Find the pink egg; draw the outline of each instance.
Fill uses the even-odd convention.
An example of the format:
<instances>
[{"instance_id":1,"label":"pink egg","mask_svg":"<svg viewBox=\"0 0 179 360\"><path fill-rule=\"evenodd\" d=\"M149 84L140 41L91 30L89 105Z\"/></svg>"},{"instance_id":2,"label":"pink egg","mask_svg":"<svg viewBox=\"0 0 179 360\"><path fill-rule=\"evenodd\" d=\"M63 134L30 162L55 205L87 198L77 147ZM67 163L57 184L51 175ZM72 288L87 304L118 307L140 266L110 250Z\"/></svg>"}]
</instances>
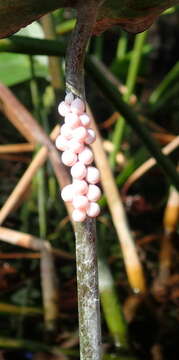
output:
<instances>
[{"instance_id":1,"label":"pink egg","mask_svg":"<svg viewBox=\"0 0 179 360\"><path fill-rule=\"evenodd\" d=\"M58 111L60 115L64 117L65 116L70 112L70 105L69 105L63 101L59 104L58 109Z\"/></svg>"},{"instance_id":2,"label":"pink egg","mask_svg":"<svg viewBox=\"0 0 179 360\"><path fill-rule=\"evenodd\" d=\"M89 147L86 146L83 151L81 151L78 157L79 161L80 161L84 164L87 165L91 164L93 162L94 158L93 154Z\"/></svg>"},{"instance_id":3,"label":"pink egg","mask_svg":"<svg viewBox=\"0 0 179 360\"><path fill-rule=\"evenodd\" d=\"M87 136L87 130L82 126L81 126L77 127L77 128L73 130L73 134L72 136L76 139L80 141L84 141Z\"/></svg>"},{"instance_id":4,"label":"pink egg","mask_svg":"<svg viewBox=\"0 0 179 360\"><path fill-rule=\"evenodd\" d=\"M87 128L87 136L85 140L85 143L89 145L93 143L95 141L96 137L95 131L93 129L89 128L88 130Z\"/></svg>"},{"instance_id":5,"label":"pink egg","mask_svg":"<svg viewBox=\"0 0 179 360\"><path fill-rule=\"evenodd\" d=\"M73 184L74 194L77 195L86 195L88 191L88 185L86 181L84 180L80 180L74 179Z\"/></svg>"},{"instance_id":6,"label":"pink egg","mask_svg":"<svg viewBox=\"0 0 179 360\"><path fill-rule=\"evenodd\" d=\"M72 137L72 139L68 141L68 145L70 150L78 154L82 151L83 151L84 147L84 145L81 141L80 143L77 139L73 139Z\"/></svg>"},{"instance_id":7,"label":"pink egg","mask_svg":"<svg viewBox=\"0 0 179 360\"><path fill-rule=\"evenodd\" d=\"M77 161L77 155L73 152L71 150L68 150L64 151L61 157L61 159L64 165L65 164L67 166L73 166Z\"/></svg>"},{"instance_id":8,"label":"pink egg","mask_svg":"<svg viewBox=\"0 0 179 360\"><path fill-rule=\"evenodd\" d=\"M78 161L75 165L72 166L71 170L71 174L74 179L76 179L83 180L81 179L85 178L86 174L87 174L87 170L85 166L85 165Z\"/></svg>"},{"instance_id":9,"label":"pink egg","mask_svg":"<svg viewBox=\"0 0 179 360\"><path fill-rule=\"evenodd\" d=\"M90 202L87 210L87 214L88 216L94 218L92 217L97 217L99 215L100 211L100 206L95 202Z\"/></svg>"},{"instance_id":10,"label":"pink egg","mask_svg":"<svg viewBox=\"0 0 179 360\"><path fill-rule=\"evenodd\" d=\"M61 127L61 135L67 139L68 140L70 140L72 137L72 129L68 126L65 124L64 123Z\"/></svg>"},{"instance_id":11,"label":"pink egg","mask_svg":"<svg viewBox=\"0 0 179 360\"><path fill-rule=\"evenodd\" d=\"M73 186L74 185L70 184L66 186L62 189L61 194L62 199L66 202L72 202L73 200Z\"/></svg>"},{"instance_id":12,"label":"pink egg","mask_svg":"<svg viewBox=\"0 0 179 360\"><path fill-rule=\"evenodd\" d=\"M73 221L78 222L83 222L86 218L86 211L81 209L75 209L72 213L72 217Z\"/></svg>"},{"instance_id":13,"label":"pink egg","mask_svg":"<svg viewBox=\"0 0 179 360\"><path fill-rule=\"evenodd\" d=\"M56 138L56 139L55 143L58 150L64 151L68 149L68 141L64 136L60 135Z\"/></svg>"},{"instance_id":14,"label":"pink egg","mask_svg":"<svg viewBox=\"0 0 179 360\"><path fill-rule=\"evenodd\" d=\"M65 124L71 128L74 129L72 128L76 128L80 126L80 120L77 114L72 113L68 113L65 118Z\"/></svg>"},{"instance_id":15,"label":"pink egg","mask_svg":"<svg viewBox=\"0 0 179 360\"><path fill-rule=\"evenodd\" d=\"M99 171L96 167L90 166L87 167L87 171L86 180L87 180L89 184L94 184L98 183L100 179L100 175Z\"/></svg>"},{"instance_id":16,"label":"pink egg","mask_svg":"<svg viewBox=\"0 0 179 360\"><path fill-rule=\"evenodd\" d=\"M82 125L85 127L89 127L89 126L91 122L91 120L88 114L84 113L85 114L80 115L80 118L79 116Z\"/></svg>"},{"instance_id":17,"label":"pink egg","mask_svg":"<svg viewBox=\"0 0 179 360\"><path fill-rule=\"evenodd\" d=\"M89 201L95 202L99 200L101 196L101 191L99 187L95 185L90 184L88 188L87 197Z\"/></svg>"},{"instance_id":18,"label":"pink egg","mask_svg":"<svg viewBox=\"0 0 179 360\"><path fill-rule=\"evenodd\" d=\"M70 92L66 94L68 95L65 96L65 103L69 104L67 105L71 105L71 104L74 99L74 95Z\"/></svg>"},{"instance_id":19,"label":"pink egg","mask_svg":"<svg viewBox=\"0 0 179 360\"><path fill-rule=\"evenodd\" d=\"M76 98L71 104L71 112L72 112L78 115L82 115L84 113L85 109L85 105L83 101L79 98Z\"/></svg>"},{"instance_id":20,"label":"pink egg","mask_svg":"<svg viewBox=\"0 0 179 360\"><path fill-rule=\"evenodd\" d=\"M87 197L83 195L77 195L75 196L74 196L73 200L73 204L74 208L81 209L87 209L88 205L89 205Z\"/></svg>"}]
</instances>

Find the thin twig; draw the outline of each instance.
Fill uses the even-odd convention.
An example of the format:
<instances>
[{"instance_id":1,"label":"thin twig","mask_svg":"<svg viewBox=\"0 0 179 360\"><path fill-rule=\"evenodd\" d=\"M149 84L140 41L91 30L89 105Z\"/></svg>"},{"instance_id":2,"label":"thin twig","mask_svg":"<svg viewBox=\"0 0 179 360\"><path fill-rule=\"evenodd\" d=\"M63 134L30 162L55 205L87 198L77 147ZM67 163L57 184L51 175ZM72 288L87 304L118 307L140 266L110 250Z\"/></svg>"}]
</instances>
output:
<instances>
[{"instance_id":1,"label":"thin twig","mask_svg":"<svg viewBox=\"0 0 179 360\"><path fill-rule=\"evenodd\" d=\"M72 260L74 260L74 256L62 250L56 249L52 247L51 246L48 241L46 241L32 235L25 233L9 229L10 228L2 227L0 225L0 240L8 243L12 245L17 246L23 247L28 249L32 249L36 251L40 251L44 248L48 248L54 255L63 259Z\"/></svg>"}]
</instances>

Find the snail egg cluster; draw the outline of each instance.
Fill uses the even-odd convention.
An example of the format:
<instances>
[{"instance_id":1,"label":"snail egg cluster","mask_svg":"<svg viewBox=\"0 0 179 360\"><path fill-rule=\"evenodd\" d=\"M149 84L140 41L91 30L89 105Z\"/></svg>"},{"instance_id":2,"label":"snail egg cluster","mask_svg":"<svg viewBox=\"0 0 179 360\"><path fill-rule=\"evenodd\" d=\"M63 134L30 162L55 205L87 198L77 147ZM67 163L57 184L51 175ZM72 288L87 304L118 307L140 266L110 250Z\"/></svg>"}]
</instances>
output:
<instances>
[{"instance_id":1,"label":"snail egg cluster","mask_svg":"<svg viewBox=\"0 0 179 360\"><path fill-rule=\"evenodd\" d=\"M91 119L85 112L85 103L79 98L74 98L73 93L68 93L65 98L65 100L60 103L58 108L59 114L65 118L64 124L61 127L61 133L56 140L56 147L63 152L61 158L62 162L67 166L71 168L72 183L64 187L61 193L62 199L66 202L71 202L74 209L72 215L73 220L77 222L81 222L85 220L87 216L94 218L98 216L100 212L100 208L97 202L101 195L101 189L96 185L100 179L99 169L91 165L94 159L92 151L89 146L91 144L95 141L95 134L94 130L90 128Z\"/></svg>"}]
</instances>

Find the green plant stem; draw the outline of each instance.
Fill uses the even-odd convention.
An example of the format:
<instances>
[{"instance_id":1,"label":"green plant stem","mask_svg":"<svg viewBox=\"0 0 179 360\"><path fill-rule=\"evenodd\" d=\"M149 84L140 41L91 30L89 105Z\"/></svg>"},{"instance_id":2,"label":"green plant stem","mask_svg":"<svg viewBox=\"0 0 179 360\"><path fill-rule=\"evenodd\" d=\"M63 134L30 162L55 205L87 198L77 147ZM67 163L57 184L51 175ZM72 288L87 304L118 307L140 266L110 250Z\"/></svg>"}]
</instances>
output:
<instances>
[{"instance_id":1,"label":"green plant stem","mask_svg":"<svg viewBox=\"0 0 179 360\"><path fill-rule=\"evenodd\" d=\"M37 175L37 183L38 197L38 201L39 229L39 233L41 238L46 238L47 229L46 212L46 204L45 183L45 174L44 167L43 167L38 170ZM44 122L43 117L41 111L41 102L35 75L34 62L32 57L30 57L32 79L30 83L32 100L34 110L36 117L40 123Z\"/></svg>"},{"instance_id":2,"label":"green plant stem","mask_svg":"<svg viewBox=\"0 0 179 360\"><path fill-rule=\"evenodd\" d=\"M123 31L121 31L121 35L119 40L118 43L116 56L116 60L120 63L120 62L123 58L125 54L127 49L128 37L127 33Z\"/></svg>"},{"instance_id":3,"label":"green plant stem","mask_svg":"<svg viewBox=\"0 0 179 360\"><path fill-rule=\"evenodd\" d=\"M129 103L128 102L134 90L134 89L136 82L142 55L143 51L143 47L146 39L147 31L143 32L143 33L136 35L134 46L131 59L129 66L126 84L127 91L123 97L125 102ZM120 116L117 121L114 131L113 135L112 142L114 145L114 149L111 153L110 158L110 163L112 168L114 168L116 164L116 158L117 152L121 150L120 149L124 132L125 128L125 118L122 116Z\"/></svg>"},{"instance_id":4,"label":"green plant stem","mask_svg":"<svg viewBox=\"0 0 179 360\"><path fill-rule=\"evenodd\" d=\"M41 273L41 283L43 300L44 312L45 327L46 335L49 339L56 333L57 329L57 321L59 317L59 290L55 267L54 262L54 258L50 250L50 249L45 248L41 250L41 259L40 263ZM46 206L47 202L45 184L45 168L41 167L38 171L36 177L37 184L38 204L39 233L41 238L45 240L47 233L47 217ZM32 77L31 84L32 100L37 117L39 122L43 124L44 127L47 128L47 124L45 115L46 114L42 113L41 101L37 83L36 80L33 63L33 59L31 57L31 61Z\"/></svg>"},{"instance_id":5,"label":"green plant stem","mask_svg":"<svg viewBox=\"0 0 179 360\"><path fill-rule=\"evenodd\" d=\"M101 303L105 318L107 325L117 347L123 348L129 351L128 336L128 331L127 324L124 317L121 306L119 302L115 288L114 283L111 272L107 263L103 255L102 257L101 253L98 259L99 277L99 286Z\"/></svg>"},{"instance_id":6,"label":"green plant stem","mask_svg":"<svg viewBox=\"0 0 179 360\"><path fill-rule=\"evenodd\" d=\"M104 40L103 35L100 36L95 38L95 46L94 53L96 57L100 60L102 60L103 56L103 52Z\"/></svg>"},{"instance_id":7,"label":"green plant stem","mask_svg":"<svg viewBox=\"0 0 179 360\"><path fill-rule=\"evenodd\" d=\"M140 65L142 53L143 53L143 46L144 46L147 35L147 31L143 32L143 33L136 35L133 52L132 51L132 56L131 61L129 67L127 79L126 83L127 91L125 95L124 94L124 99L127 103L128 102L130 97L132 94L134 90Z\"/></svg>"},{"instance_id":8,"label":"green plant stem","mask_svg":"<svg viewBox=\"0 0 179 360\"><path fill-rule=\"evenodd\" d=\"M62 35L73 30L75 26L76 22L76 19L69 19L71 20L67 20L63 22L58 25L57 25L56 29L56 33L60 35Z\"/></svg>"},{"instance_id":9,"label":"green plant stem","mask_svg":"<svg viewBox=\"0 0 179 360\"><path fill-rule=\"evenodd\" d=\"M63 56L65 55L66 47L65 43L61 41L51 40L44 40L40 39L30 38L23 36L19 36L15 35L11 37L8 37L10 38L0 40L0 52L6 52L19 53L31 55L37 55L58 56Z\"/></svg>"},{"instance_id":10,"label":"green plant stem","mask_svg":"<svg viewBox=\"0 0 179 360\"><path fill-rule=\"evenodd\" d=\"M86 68L92 77L103 92L110 100L114 106L126 119L126 120L132 128L138 135L151 155L155 158L161 168L168 177L170 182L179 190L179 180L178 175L171 161L166 156L162 154L159 148L156 143L150 135L144 125L140 122L136 113L132 109L132 107L126 104L120 95L118 89L109 81L104 73L96 62L94 58L90 57L86 57ZM32 39L25 37L13 36L7 39L0 40L0 52L9 52L30 54L43 55L60 56L64 56L65 52L65 44L59 41L48 40Z\"/></svg>"},{"instance_id":11,"label":"green plant stem","mask_svg":"<svg viewBox=\"0 0 179 360\"><path fill-rule=\"evenodd\" d=\"M157 88L154 90L150 96L149 100L149 104L154 105L155 107L155 105L163 95L167 89L171 84L173 81L177 80L177 79L179 75L179 61L178 61L167 74Z\"/></svg>"},{"instance_id":12,"label":"green plant stem","mask_svg":"<svg viewBox=\"0 0 179 360\"><path fill-rule=\"evenodd\" d=\"M166 106L167 103L169 103L170 99L174 99L177 95L178 97L179 89L179 84L177 81L176 83L168 88L166 90L159 98L156 102L152 103L150 107L150 112L153 113L159 110L164 105Z\"/></svg>"}]
</instances>

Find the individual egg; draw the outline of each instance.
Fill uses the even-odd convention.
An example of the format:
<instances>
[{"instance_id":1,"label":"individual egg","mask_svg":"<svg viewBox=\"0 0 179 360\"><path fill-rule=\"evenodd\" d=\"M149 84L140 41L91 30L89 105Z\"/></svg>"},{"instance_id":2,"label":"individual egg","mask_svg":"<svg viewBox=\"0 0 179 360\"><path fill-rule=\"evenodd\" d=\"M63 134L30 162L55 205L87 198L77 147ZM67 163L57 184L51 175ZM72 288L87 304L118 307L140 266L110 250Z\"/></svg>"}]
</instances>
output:
<instances>
[{"instance_id":1,"label":"individual egg","mask_svg":"<svg viewBox=\"0 0 179 360\"><path fill-rule=\"evenodd\" d=\"M73 138L74 138L80 141L85 141L86 138L88 134L87 135L87 130L82 126L81 126L77 127L77 128L73 130L73 135L72 133Z\"/></svg>"},{"instance_id":2,"label":"individual egg","mask_svg":"<svg viewBox=\"0 0 179 360\"><path fill-rule=\"evenodd\" d=\"M71 174L74 179L78 179L80 180L84 179L87 174L87 170L85 166L85 165L78 161L77 163L76 161L76 164L72 166L71 170Z\"/></svg>"},{"instance_id":3,"label":"individual egg","mask_svg":"<svg viewBox=\"0 0 179 360\"><path fill-rule=\"evenodd\" d=\"M65 103L69 105L71 105L71 103L72 103L74 99L74 95L70 92L66 94L68 95L65 96Z\"/></svg>"},{"instance_id":4,"label":"individual egg","mask_svg":"<svg viewBox=\"0 0 179 360\"><path fill-rule=\"evenodd\" d=\"M89 147L85 146L83 150L80 153L78 157L79 161L80 161L84 164L86 165L90 165L93 162L94 158L93 153Z\"/></svg>"},{"instance_id":5,"label":"individual egg","mask_svg":"<svg viewBox=\"0 0 179 360\"><path fill-rule=\"evenodd\" d=\"M66 102L65 104L65 101L63 101L59 104L58 109L58 111L60 115L64 117L65 116L70 112L70 104L69 106Z\"/></svg>"},{"instance_id":6,"label":"individual egg","mask_svg":"<svg viewBox=\"0 0 179 360\"><path fill-rule=\"evenodd\" d=\"M65 117L65 124L71 128L73 129L79 127L81 123L79 118L77 114L72 113L68 113Z\"/></svg>"},{"instance_id":7,"label":"individual egg","mask_svg":"<svg viewBox=\"0 0 179 360\"><path fill-rule=\"evenodd\" d=\"M81 124L85 127L89 127L89 126L91 122L91 120L88 114L84 113L83 114L79 116L79 118L81 122Z\"/></svg>"},{"instance_id":8,"label":"individual egg","mask_svg":"<svg viewBox=\"0 0 179 360\"><path fill-rule=\"evenodd\" d=\"M68 126L65 124L64 123L61 127L61 135L67 139L68 140L70 140L72 137L72 129Z\"/></svg>"},{"instance_id":9,"label":"individual egg","mask_svg":"<svg viewBox=\"0 0 179 360\"><path fill-rule=\"evenodd\" d=\"M87 135L85 139L85 143L88 145L92 144L95 140L96 139L96 135L94 130L90 128L88 128L87 131Z\"/></svg>"},{"instance_id":10,"label":"individual egg","mask_svg":"<svg viewBox=\"0 0 179 360\"><path fill-rule=\"evenodd\" d=\"M60 135L56 138L55 144L58 150L64 151L68 149L68 141L64 136Z\"/></svg>"},{"instance_id":11,"label":"individual egg","mask_svg":"<svg viewBox=\"0 0 179 360\"><path fill-rule=\"evenodd\" d=\"M66 202L72 202L73 198L73 186L74 185L71 184L67 185L62 189L61 194L62 199Z\"/></svg>"},{"instance_id":12,"label":"individual egg","mask_svg":"<svg viewBox=\"0 0 179 360\"><path fill-rule=\"evenodd\" d=\"M71 150L68 150L64 151L61 157L61 159L64 165L65 164L67 166L73 166L77 161L77 155L73 152Z\"/></svg>"},{"instance_id":13,"label":"individual egg","mask_svg":"<svg viewBox=\"0 0 179 360\"><path fill-rule=\"evenodd\" d=\"M83 101L79 98L76 98L71 104L71 112L76 114L78 115L82 115L84 113L85 109L85 105Z\"/></svg>"},{"instance_id":14,"label":"individual egg","mask_svg":"<svg viewBox=\"0 0 179 360\"><path fill-rule=\"evenodd\" d=\"M98 201L100 199L101 195L101 191L99 187L97 185L89 184L87 195L88 200L94 202Z\"/></svg>"},{"instance_id":15,"label":"individual egg","mask_svg":"<svg viewBox=\"0 0 179 360\"><path fill-rule=\"evenodd\" d=\"M74 179L73 184L74 194L77 195L83 195L87 194L88 190L88 185L86 181L84 180L82 180Z\"/></svg>"},{"instance_id":16,"label":"individual egg","mask_svg":"<svg viewBox=\"0 0 179 360\"><path fill-rule=\"evenodd\" d=\"M72 218L74 222L83 222L86 218L86 211L82 209L75 209L72 213Z\"/></svg>"},{"instance_id":17,"label":"individual egg","mask_svg":"<svg viewBox=\"0 0 179 360\"><path fill-rule=\"evenodd\" d=\"M89 184L95 184L99 182L100 180L100 175L99 171L96 167L90 166L88 166L87 169L86 179Z\"/></svg>"},{"instance_id":18,"label":"individual egg","mask_svg":"<svg viewBox=\"0 0 179 360\"><path fill-rule=\"evenodd\" d=\"M73 204L74 208L81 209L87 209L87 208L89 204L87 196L81 195L77 195L75 196L74 196L73 200Z\"/></svg>"},{"instance_id":19,"label":"individual egg","mask_svg":"<svg viewBox=\"0 0 179 360\"><path fill-rule=\"evenodd\" d=\"M84 148L84 144L76 139L74 138L72 138L72 139L68 141L68 145L70 150L78 154L82 152Z\"/></svg>"},{"instance_id":20,"label":"individual egg","mask_svg":"<svg viewBox=\"0 0 179 360\"><path fill-rule=\"evenodd\" d=\"M99 215L100 211L100 206L95 202L90 202L87 210L87 215L92 218L97 217Z\"/></svg>"}]
</instances>

